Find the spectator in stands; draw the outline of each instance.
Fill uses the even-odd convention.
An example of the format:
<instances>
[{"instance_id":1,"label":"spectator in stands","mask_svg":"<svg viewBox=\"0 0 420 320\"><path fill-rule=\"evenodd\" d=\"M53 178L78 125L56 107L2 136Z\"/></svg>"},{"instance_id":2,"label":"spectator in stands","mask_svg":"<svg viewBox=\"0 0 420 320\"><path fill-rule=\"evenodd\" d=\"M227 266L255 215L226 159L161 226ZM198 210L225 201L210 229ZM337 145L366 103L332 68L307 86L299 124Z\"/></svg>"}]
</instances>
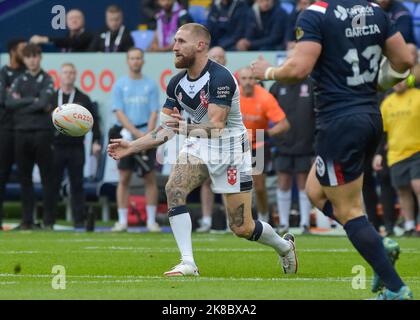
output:
<instances>
[{"instance_id":1,"label":"spectator in stands","mask_svg":"<svg viewBox=\"0 0 420 320\"><path fill-rule=\"evenodd\" d=\"M179 3L174 0L158 0L159 5L161 9L156 16L157 27L152 45L151 44L150 51L160 52L171 51L173 47L174 41L174 36L179 27L187 23L193 22L192 18L188 13Z\"/></svg>"},{"instance_id":2,"label":"spectator in stands","mask_svg":"<svg viewBox=\"0 0 420 320\"><path fill-rule=\"evenodd\" d=\"M73 9L67 12L66 19L66 23L69 33L64 37L52 37L36 35L32 36L30 40L31 43L40 44L53 43L56 47L60 48L62 52L87 52L91 43L93 39L93 34L85 30L85 20L84 15L82 11L78 9Z\"/></svg>"},{"instance_id":3,"label":"spectator in stands","mask_svg":"<svg viewBox=\"0 0 420 320\"><path fill-rule=\"evenodd\" d=\"M274 83L270 90L284 110L290 123L291 129L283 135L275 139L276 150L276 154L274 158L274 164L278 179L277 200L278 210L280 217L280 225L278 229L279 233L287 232L289 225L289 221L292 199L292 181L295 176L299 195L299 203L300 223L303 233L309 233L311 204L305 191L305 186L308 174L312 165L314 153L313 145L314 143L315 121L314 114L314 99L311 81L308 79L300 83L288 85L283 85L278 82Z\"/></svg>"},{"instance_id":4,"label":"spectator in stands","mask_svg":"<svg viewBox=\"0 0 420 320\"><path fill-rule=\"evenodd\" d=\"M88 51L99 52L125 52L134 45L134 43L129 30L123 25L123 13L120 7L112 5L107 8L106 13L106 29L102 32L98 33L94 38Z\"/></svg>"},{"instance_id":5,"label":"spectator in stands","mask_svg":"<svg viewBox=\"0 0 420 320\"><path fill-rule=\"evenodd\" d=\"M154 129L156 125L159 110L158 87L156 83L149 78L142 74L142 68L144 64L144 55L143 51L137 48L131 48L127 54L127 62L129 69L129 75L119 79L114 86L113 91L113 110L118 121L116 127L112 128L114 132L109 134L110 138L122 137L126 140L134 140L143 136ZM129 189L132 173L137 170L144 177L146 196L147 226L150 231L161 231L155 220L157 207L158 193L156 177L154 168L156 160L156 149L149 150L120 160L118 164L119 174L120 177L117 189L118 221L112 230L118 232L127 230L128 218L128 205Z\"/></svg>"},{"instance_id":6,"label":"spectator in stands","mask_svg":"<svg viewBox=\"0 0 420 320\"><path fill-rule=\"evenodd\" d=\"M253 177L258 215L258 219L265 222L269 222L269 215L268 202L265 184L265 174L270 158L270 148L267 143L270 138L278 136L289 130L290 126L285 114L274 97L268 91L257 84L252 72L251 68L242 68L238 73L240 88L240 106L244 124L251 136L249 141L251 145L253 157L256 157L256 165ZM256 136L256 130L264 129L264 141L257 141ZM259 161L263 160L262 167L259 168ZM262 159L257 156L260 154L265 158ZM274 125L270 128L270 123ZM259 172L258 173L258 169L263 169Z\"/></svg>"},{"instance_id":7,"label":"spectator in stands","mask_svg":"<svg viewBox=\"0 0 420 320\"><path fill-rule=\"evenodd\" d=\"M248 10L248 6L241 0L215 0L210 10L207 23L207 27L211 35L212 41L211 46L219 46L226 50L235 50L237 41L244 37L245 31L245 27L247 22L246 18Z\"/></svg>"},{"instance_id":8,"label":"spectator in stands","mask_svg":"<svg viewBox=\"0 0 420 320\"><path fill-rule=\"evenodd\" d=\"M287 50L291 49L295 46L296 42L296 34L295 27L297 19L300 13L308 7L313 3L313 0L296 0L296 5L294 10L289 17L288 24L288 30L286 36L287 46Z\"/></svg>"},{"instance_id":9,"label":"spectator in stands","mask_svg":"<svg viewBox=\"0 0 420 320\"><path fill-rule=\"evenodd\" d=\"M413 18L411 13L404 5L404 4L399 1L393 0L376 0L376 1L388 15L392 22L394 23L397 30L400 31L404 38L407 43L415 43L413 24Z\"/></svg>"},{"instance_id":10,"label":"spectator in stands","mask_svg":"<svg viewBox=\"0 0 420 320\"><path fill-rule=\"evenodd\" d=\"M405 235L410 236L415 234L416 230L415 211L414 213L415 201L420 202L420 130L417 129L420 122L420 89L414 88L408 89L405 80L394 87L395 91L384 100L381 106L381 109L386 137L382 142L388 145L387 155L391 173L391 181L398 194L400 202L401 210L405 218ZM382 166L382 155L375 155L374 166L374 170L380 170ZM420 235L420 215L418 215L417 228ZM416 196L416 200L412 196L413 191Z\"/></svg>"},{"instance_id":11,"label":"spectator in stands","mask_svg":"<svg viewBox=\"0 0 420 320\"><path fill-rule=\"evenodd\" d=\"M210 231L212 224L212 215L214 207L215 198L214 194L211 189L211 180L209 177L201 186L200 194L202 211L202 218L199 222L199 228L195 231L200 232L206 232ZM217 46L210 49L208 53L209 58L226 67L227 60L226 59L226 54L223 48Z\"/></svg>"},{"instance_id":12,"label":"spectator in stands","mask_svg":"<svg viewBox=\"0 0 420 320\"><path fill-rule=\"evenodd\" d=\"M21 196L23 208L22 222L19 228L23 230L35 228L33 217L36 202L32 177L34 165L38 165L40 171L43 193L44 212L43 221L43 227L48 230L52 230L55 220L53 208L54 191L54 175L52 169L52 137L51 108L50 100L54 90L52 78L46 72L41 69L41 48L34 44L28 44L23 50L24 63L27 69L24 73L17 77L12 84L10 93L6 101L6 107L13 111L13 119L15 130L15 157L18 169L21 187Z\"/></svg>"},{"instance_id":13,"label":"spectator in stands","mask_svg":"<svg viewBox=\"0 0 420 320\"><path fill-rule=\"evenodd\" d=\"M161 9L161 7L158 2L159 1L153 0L143 0L145 1L141 1L141 12L144 19L143 23L147 24L149 30L155 30L156 28L156 16ZM177 1L184 9L188 9L189 2L186 0L178 1Z\"/></svg>"},{"instance_id":14,"label":"spectator in stands","mask_svg":"<svg viewBox=\"0 0 420 320\"><path fill-rule=\"evenodd\" d=\"M83 186L83 172L85 161L85 156L84 137L70 137L62 134L55 130L53 144L53 168L55 180L55 187L56 193L54 207L57 208L59 192L66 168L70 182L70 195L72 215L75 228L83 228L86 220L85 207L85 200ZM90 111L93 117L94 121L92 132L93 132L92 154L98 156L101 150L101 136L99 124L98 112L88 96L78 89L75 85L77 71L75 66L71 63L65 63L61 65L60 82L60 87L53 95L50 102L52 106L61 106L64 104L76 103L82 105Z\"/></svg>"},{"instance_id":15,"label":"spectator in stands","mask_svg":"<svg viewBox=\"0 0 420 320\"><path fill-rule=\"evenodd\" d=\"M236 48L238 51L257 50L270 50L285 49L285 37L288 25L288 18L287 14L275 0L256 0L255 4L249 9L247 22L244 37L236 43Z\"/></svg>"},{"instance_id":16,"label":"spectator in stands","mask_svg":"<svg viewBox=\"0 0 420 320\"><path fill-rule=\"evenodd\" d=\"M22 39L16 39L9 42L8 46L9 58L9 63L1 68L0 73L0 154L0 231L2 226L3 214L3 205L6 185L9 179L13 163L14 163L14 150L15 146L14 141L14 136L13 113L5 107L6 96L14 80L25 71L25 66L23 60L23 56L22 52L27 43Z\"/></svg>"}]
</instances>

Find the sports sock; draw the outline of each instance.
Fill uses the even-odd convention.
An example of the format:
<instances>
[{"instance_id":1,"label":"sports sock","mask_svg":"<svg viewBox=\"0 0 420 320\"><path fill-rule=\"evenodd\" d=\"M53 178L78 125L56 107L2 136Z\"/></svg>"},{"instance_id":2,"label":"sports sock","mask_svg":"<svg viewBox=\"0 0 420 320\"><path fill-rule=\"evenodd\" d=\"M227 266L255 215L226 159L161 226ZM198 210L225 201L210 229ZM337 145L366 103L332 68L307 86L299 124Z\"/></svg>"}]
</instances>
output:
<instances>
[{"instance_id":1,"label":"sports sock","mask_svg":"<svg viewBox=\"0 0 420 320\"><path fill-rule=\"evenodd\" d=\"M280 189L278 187L276 193L277 197L277 201L278 209L280 217L280 225L283 225L287 227L289 226L289 218L291 206L291 190L283 191Z\"/></svg>"},{"instance_id":2,"label":"sports sock","mask_svg":"<svg viewBox=\"0 0 420 320\"><path fill-rule=\"evenodd\" d=\"M263 244L270 246L275 249L278 254L282 256L286 255L290 251L291 247L289 242L278 235L269 224L255 219L255 228L252 236L248 240L252 241L256 241Z\"/></svg>"},{"instance_id":3,"label":"sports sock","mask_svg":"<svg viewBox=\"0 0 420 320\"><path fill-rule=\"evenodd\" d=\"M156 216L157 206L155 205L146 205L147 219L147 225L151 225L155 223L156 221Z\"/></svg>"},{"instance_id":4,"label":"sports sock","mask_svg":"<svg viewBox=\"0 0 420 320\"><path fill-rule=\"evenodd\" d=\"M384 248L382 239L368 220L366 216L360 216L349 221L343 226L349 238L353 245L366 261L367 261L382 280L387 288L396 293L404 284L391 263Z\"/></svg>"},{"instance_id":5,"label":"sports sock","mask_svg":"<svg viewBox=\"0 0 420 320\"><path fill-rule=\"evenodd\" d=\"M192 244L191 234L192 230L192 225L191 218L186 206L182 205L169 209L168 213L170 225L179 250L181 254L181 258L183 262L191 264L195 266L195 262L193 257Z\"/></svg>"},{"instance_id":6,"label":"sports sock","mask_svg":"<svg viewBox=\"0 0 420 320\"><path fill-rule=\"evenodd\" d=\"M308 197L307 196L306 192L302 190L303 191L299 191L299 197L300 225L301 227L305 226L310 227L310 215L311 207L312 207Z\"/></svg>"},{"instance_id":7,"label":"sports sock","mask_svg":"<svg viewBox=\"0 0 420 320\"><path fill-rule=\"evenodd\" d=\"M120 225L127 226L128 222L128 209L126 208L118 208L118 221Z\"/></svg>"},{"instance_id":8,"label":"sports sock","mask_svg":"<svg viewBox=\"0 0 420 320\"><path fill-rule=\"evenodd\" d=\"M211 226L212 222L212 217L210 216L203 216L202 219L202 226Z\"/></svg>"}]
</instances>

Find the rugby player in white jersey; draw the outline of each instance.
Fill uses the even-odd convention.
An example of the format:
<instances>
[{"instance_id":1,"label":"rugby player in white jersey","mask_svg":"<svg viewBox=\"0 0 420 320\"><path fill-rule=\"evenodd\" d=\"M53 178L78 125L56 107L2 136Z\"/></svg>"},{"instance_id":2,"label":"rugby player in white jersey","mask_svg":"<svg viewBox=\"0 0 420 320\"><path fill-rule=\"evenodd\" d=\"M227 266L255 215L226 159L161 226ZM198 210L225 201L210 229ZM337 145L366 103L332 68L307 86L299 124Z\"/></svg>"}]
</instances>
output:
<instances>
[{"instance_id":1,"label":"rugby player in white jersey","mask_svg":"<svg viewBox=\"0 0 420 320\"><path fill-rule=\"evenodd\" d=\"M181 263L164 273L167 276L198 276L199 272L193 256L191 233L192 229L191 219L186 206L186 200L189 193L199 186L210 176L213 192L223 194L227 208L230 229L239 237L271 246L278 253L284 273L296 273L298 265L293 235L287 234L282 238L267 223L253 219L251 212L252 170L251 156L246 128L243 125L239 102L239 90L237 82L229 70L208 58L208 51L211 38L207 29L200 24L190 23L179 28L174 38L175 67L183 70L172 78L167 88L167 99L161 113L161 125L151 133L134 141L130 142L119 139L110 141L108 152L111 157L117 160L134 153L156 147L168 141L177 134L188 135L172 169L166 188L169 211L169 219L174 236L181 254ZM191 123L187 123L180 114L180 110L186 111L191 119Z\"/></svg>"}]
</instances>

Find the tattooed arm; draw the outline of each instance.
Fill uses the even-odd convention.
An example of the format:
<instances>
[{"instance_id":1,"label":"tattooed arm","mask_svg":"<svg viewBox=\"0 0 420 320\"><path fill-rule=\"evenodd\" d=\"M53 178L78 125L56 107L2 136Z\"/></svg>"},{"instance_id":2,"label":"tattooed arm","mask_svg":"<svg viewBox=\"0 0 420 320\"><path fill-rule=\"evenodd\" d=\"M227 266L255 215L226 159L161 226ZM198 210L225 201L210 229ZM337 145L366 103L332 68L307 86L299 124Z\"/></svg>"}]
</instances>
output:
<instances>
[{"instance_id":1,"label":"tattooed arm","mask_svg":"<svg viewBox=\"0 0 420 320\"><path fill-rule=\"evenodd\" d=\"M208 114L209 122L205 123L193 124L187 124L181 117L177 109L174 109L174 113L170 115L177 120L167 122L168 127L172 127L175 132L185 135L190 135L213 138L218 138L223 132L224 127L225 129L228 114L230 110L230 108L226 106L220 106L216 104L209 104L208 110Z\"/></svg>"},{"instance_id":2,"label":"tattooed arm","mask_svg":"<svg viewBox=\"0 0 420 320\"><path fill-rule=\"evenodd\" d=\"M130 142L120 139L111 139L111 142L108 146L108 154L116 160L118 160L129 155L137 153L146 150L150 149L155 148L171 139L175 134L174 130L169 128L165 128L161 125L156 128L147 134L135 140ZM162 112L169 115L173 112L170 108L163 108Z\"/></svg>"}]
</instances>

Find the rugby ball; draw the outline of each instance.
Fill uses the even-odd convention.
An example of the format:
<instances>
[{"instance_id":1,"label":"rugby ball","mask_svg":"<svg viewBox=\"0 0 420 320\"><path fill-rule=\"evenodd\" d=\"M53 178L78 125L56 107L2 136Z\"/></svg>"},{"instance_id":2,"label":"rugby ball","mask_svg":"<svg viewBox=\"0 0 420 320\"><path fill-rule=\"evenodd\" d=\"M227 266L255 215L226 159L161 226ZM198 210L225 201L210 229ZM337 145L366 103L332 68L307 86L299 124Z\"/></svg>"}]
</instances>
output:
<instances>
[{"instance_id":1,"label":"rugby ball","mask_svg":"<svg viewBox=\"0 0 420 320\"><path fill-rule=\"evenodd\" d=\"M86 108L82 106L77 104L72 103L70 104L63 104L62 106L58 106L52 113L52 119L54 127L62 134L74 137L79 137L84 135L91 130L94 121L91 113Z\"/></svg>"}]
</instances>

